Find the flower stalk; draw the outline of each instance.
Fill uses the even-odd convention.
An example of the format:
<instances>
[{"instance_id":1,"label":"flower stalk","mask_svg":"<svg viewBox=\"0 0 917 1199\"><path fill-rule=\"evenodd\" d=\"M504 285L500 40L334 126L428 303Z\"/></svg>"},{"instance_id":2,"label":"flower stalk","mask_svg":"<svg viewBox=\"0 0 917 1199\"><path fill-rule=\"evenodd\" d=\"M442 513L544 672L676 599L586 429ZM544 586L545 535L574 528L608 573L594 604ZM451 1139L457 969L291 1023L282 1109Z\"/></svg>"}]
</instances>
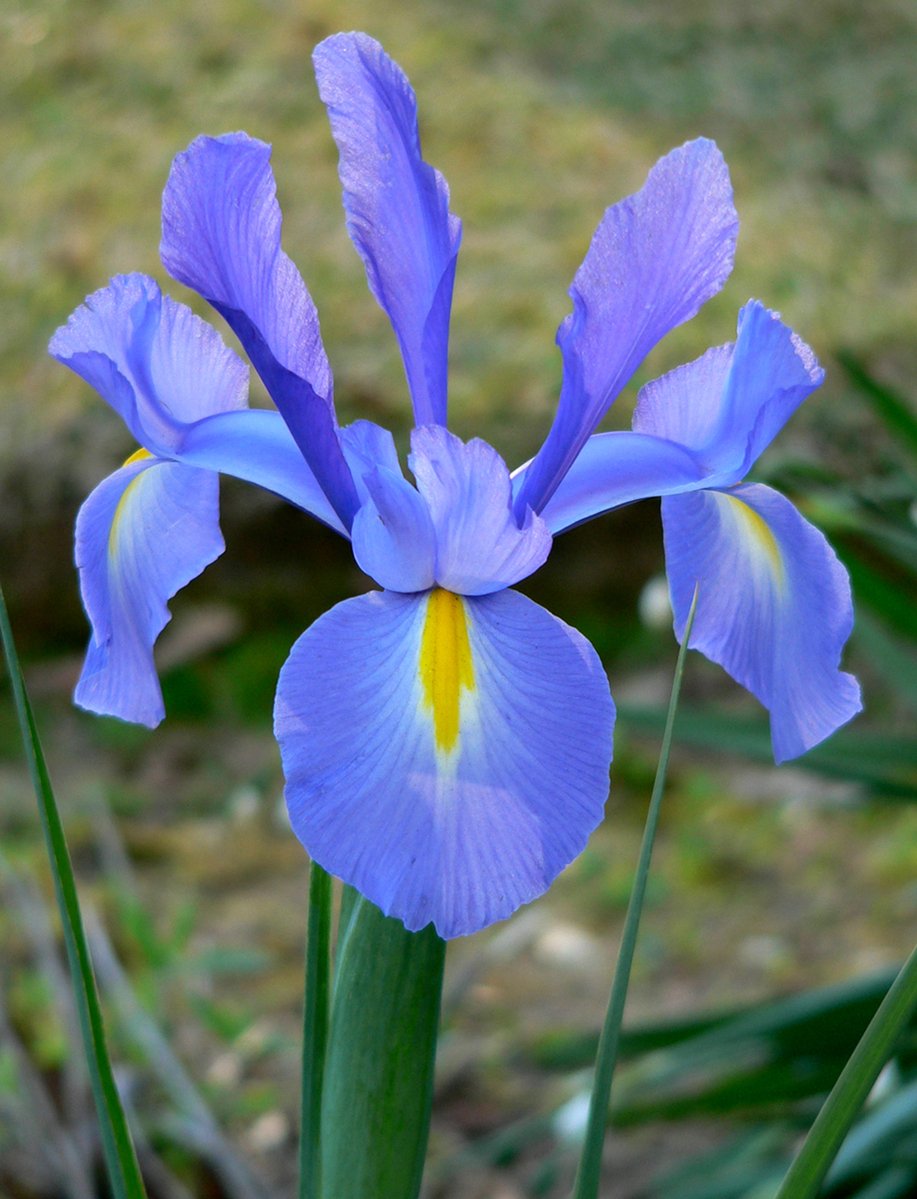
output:
<instances>
[{"instance_id":1,"label":"flower stalk","mask_svg":"<svg viewBox=\"0 0 917 1199\"><path fill-rule=\"evenodd\" d=\"M430 926L414 934L360 895L350 893L339 930L323 1093L321 1140L321 1199L414 1199L419 1192L428 1137L445 951L445 943Z\"/></svg>"}]
</instances>

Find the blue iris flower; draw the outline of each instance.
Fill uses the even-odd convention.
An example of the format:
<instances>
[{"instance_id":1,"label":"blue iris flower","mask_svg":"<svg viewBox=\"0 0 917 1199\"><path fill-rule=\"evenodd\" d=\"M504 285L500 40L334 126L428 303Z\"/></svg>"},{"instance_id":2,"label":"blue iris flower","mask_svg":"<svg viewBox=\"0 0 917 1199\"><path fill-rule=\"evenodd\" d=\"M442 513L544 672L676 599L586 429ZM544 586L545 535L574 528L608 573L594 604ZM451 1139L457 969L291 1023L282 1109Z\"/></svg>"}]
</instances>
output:
<instances>
[{"instance_id":1,"label":"blue iris flower","mask_svg":"<svg viewBox=\"0 0 917 1199\"><path fill-rule=\"evenodd\" d=\"M91 710L154 726L165 714L152 653L172 595L222 552L217 490L219 472L250 480L288 499L350 540L358 565L383 588L338 604L302 634L279 677L275 714L292 826L313 858L414 930L432 922L443 937L472 933L537 897L581 850L604 813L615 711L598 655L580 634L510 587L543 565L556 533L641 497L662 496L666 559L678 636L696 585L700 593L691 644L724 667L769 709L776 760L798 756L853 716L860 706L857 683L837 666L853 620L848 579L822 535L772 489L743 480L755 459L823 376L812 352L776 315L753 301L740 313L737 338L643 388L631 432L593 432L650 347L720 290L731 269L738 224L726 165L712 141L692 141L657 162L641 191L607 210L571 286L572 311L557 331L564 374L557 415L540 452L511 475L500 455L482 440L464 443L446 429L447 329L461 229L444 180L421 156L414 95L402 71L364 34L341 34L324 41L314 53L318 82L338 147L348 230L399 342L415 417L406 479L389 433L369 421L339 427L315 307L296 268L280 248L281 222L267 145L244 134L199 138L175 160L164 195L162 259L171 276L196 290L226 319L264 382L278 411L247 408L248 369L212 329L143 275L120 276L87 300L51 340L50 352L89 382L124 419L141 448L93 492L78 515L76 555L92 636L75 701Z\"/></svg>"}]
</instances>

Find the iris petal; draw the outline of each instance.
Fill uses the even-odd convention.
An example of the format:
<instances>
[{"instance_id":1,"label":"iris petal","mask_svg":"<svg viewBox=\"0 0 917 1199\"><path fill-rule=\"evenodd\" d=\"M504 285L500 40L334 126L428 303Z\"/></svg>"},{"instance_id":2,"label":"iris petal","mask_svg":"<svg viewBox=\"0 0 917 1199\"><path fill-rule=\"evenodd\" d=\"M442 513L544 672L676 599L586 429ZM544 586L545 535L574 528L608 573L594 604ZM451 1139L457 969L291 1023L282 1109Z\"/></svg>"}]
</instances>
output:
<instances>
[{"instance_id":1,"label":"iris petal","mask_svg":"<svg viewBox=\"0 0 917 1199\"><path fill-rule=\"evenodd\" d=\"M448 329L455 268L461 235L461 221L449 212L449 189L443 176L422 159L417 122L416 99L406 76L373 39L362 33L338 34L319 44L313 56L320 94L327 107L333 134L341 155L339 167L349 234L365 265L370 288L391 321L401 348L417 424L446 422Z\"/></svg>"},{"instance_id":2,"label":"iris petal","mask_svg":"<svg viewBox=\"0 0 917 1199\"><path fill-rule=\"evenodd\" d=\"M82 675L75 690L75 701L86 709L154 727L165 715L151 648L170 617L166 601L222 553L224 545L218 524L218 475L142 455L103 481L83 504L77 520L76 557L84 605L92 626L92 635Z\"/></svg>"},{"instance_id":3,"label":"iris petal","mask_svg":"<svg viewBox=\"0 0 917 1199\"><path fill-rule=\"evenodd\" d=\"M340 429L339 436L343 451L354 480L361 504L367 501L369 494L363 482L364 476L371 473L379 466L400 475L401 469L393 437L390 431L368 420L358 420Z\"/></svg>"},{"instance_id":4,"label":"iris petal","mask_svg":"<svg viewBox=\"0 0 917 1199\"><path fill-rule=\"evenodd\" d=\"M293 828L313 858L414 931L432 922L444 938L468 934L506 916L547 889L554 877L579 853L602 816L607 792L614 710L604 673L592 647L582 636L518 593L506 591L473 600L436 590L421 597L374 592L336 605L299 638L280 676L274 719L287 781L286 796Z\"/></svg>"},{"instance_id":5,"label":"iris petal","mask_svg":"<svg viewBox=\"0 0 917 1199\"><path fill-rule=\"evenodd\" d=\"M774 313L752 300L739 313L737 341L733 346L718 347L642 388L635 411L634 430L671 439L698 453L720 485L738 483L804 399L823 382L824 373L810 348Z\"/></svg>"},{"instance_id":6,"label":"iris petal","mask_svg":"<svg viewBox=\"0 0 917 1199\"><path fill-rule=\"evenodd\" d=\"M670 371L642 387L638 395L633 421L634 433L664 438L694 450L701 450L717 442L717 431L722 423L722 410L735 348L734 343L709 349L701 357Z\"/></svg>"},{"instance_id":7,"label":"iris petal","mask_svg":"<svg viewBox=\"0 0 917 1199\"><path fill-rule=\"evenodd\" d=\"M162 260L174 278L196 290L222 314L241 341L336 512L348 528L359 501L338 441L333 407L331 373L322 343L315 306L295 266L280 248L281 218L270 162L270 146L240 133L217 138L201 137L175 159L163 197Z\"/></svg>"},{"instance_id":8,"label":"iris petal","mask_svg":"<svg viewBox=\"0 0 917 1199\"><path fill-rule=\"evenodd\" d=\"M222 341L217 332L184 306L162 295L154 279L134 273L113 278L109 286L92 294L54 334L49 346L50 353L89 382L122 417L137 441L151 450L167 452L177 444L184 426L218 412L245 408L247 402L248 368Z\"/></svg>"},{"instance_id":9,"label":"iris petal","mask_svg":"<svg viewBox=\"0 0 917 1199\"><path fill-rule=\"evenodd\" d=\"M490 445L476 438L466 444L438 424L414 429L409 464L432 517L437 543L436 580L444 588L466 595L481 595L506 587L528 576L545 561L551 549L551 536L544 522L529 510L520 526L513 514L510 476L504 461Z\"/></svg>"},{"instance_id":10,"label":"iris petal","mask_svg":"<svg viewBox=\"0 0 917 1199\"><path fill-rule=\"evenodd\" d=\"M381 467L363 477L370 497L357 513L351 531L354 556L360 568L387 590L402 592L418 592L432 587L435 577L436 543L434 529L427 506L414 487L400 474Z\"/></svg>"},{"instance_id":11,"label":"iris petal","mask_svg":"<svg viewBox=\"0 0 917 1199\"><path fill-rule=\"evenodd\" d=\"M592 435L586 443L542 511L541 516L553 535L609 510L642 499L694 489L703 483L708 473L704 464L688 450L672 441L637 432L612 432ZM513 476L514 491L521 489L527 467L523 468Z\"/></svg>"},{"instance_id":12,"label":"iris petal","mask_svg":"<svg viewBox=\"0 0 917 1199\"><path fill-rule=\"evenodd\" d=\"M770 710L773 751L778 762L801 755L855 715L862 708L857 680L838 669L841 654L852 627L853 618L849 579L822 534L805 521L789 501L765 486L753 484L665 498L662 504L667 567L677 635L681 637L697 583L698 603L690 644L721 666Z\"/></svg>"},{"instance_id":13,"label":"iris petal","mask_svg":"<svg viewBox=\"0 0 917 1199\"><path fill-rule=\"evenodd\" d=\"M309 467L280 414L271 410L248 409L238 412L221 413L198 422L185 431L174 456L183 463L229 475L263 487L302 509L346 537L347 531Z\"/></svg>"},{"instance_id":14,"label":"iris petal","mask_svg":"<svg viewBox=\"0 0 917 1199\"><path fill-rule=\"evenodd\" d=\"M704 302L719 291L731 270L738 226L728 171L719 151L713 142L700 138L669 153L655 165L641 191L606 210L570 289L574 310L559 327L557 338L563 356L564 374L557 416L546 440L530 468L516 505L519 512L527 505L540 512L590 434L650 349L669 331L694 315Z\"/></svg>"}]
</instances>

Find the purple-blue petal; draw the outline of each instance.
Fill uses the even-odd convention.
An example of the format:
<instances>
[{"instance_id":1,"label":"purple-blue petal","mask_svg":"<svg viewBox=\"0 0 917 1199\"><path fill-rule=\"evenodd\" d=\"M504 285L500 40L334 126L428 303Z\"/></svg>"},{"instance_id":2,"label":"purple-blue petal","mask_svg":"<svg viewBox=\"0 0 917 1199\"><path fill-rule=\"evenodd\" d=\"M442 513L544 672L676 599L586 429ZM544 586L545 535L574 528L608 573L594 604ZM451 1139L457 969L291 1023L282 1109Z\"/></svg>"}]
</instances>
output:
<instances>
[{"instance_id":1,"label":"purple-blue petal","mask_svg":"<svg viewBox=\"0 0 917 1199\"><path fill-rule=\"evenodd\" d=\"M731 343L709 349L694 361L679 366L643 386L639 392L632 425L634 433L666 439L700 453L712 446L719 450L717 432L722 424L724 403L735 346ZM711 463L708 473L712 475L719 467Z\"/></svg>"},{"instance_id":2,"label":"purple-blue petal","mask_svg":"<svg viewBox=\"0 0 917 1199\"><path fill-rule=\"evenodd\" d=\"M165 266L175 278L196 290L223 315L242 343L342 523L348 528L359 501L338 441L332 397L331 371L323 348L315 306L295 266L281 249L281 215L270 165L270 146L237 132L219 138L199 137L174 161L163 197L163 230L161 253Z\"/></svg>"},{"instance_id":3,"label":"purple-blue petal","mask_svg":"<svg viewBox=\"0 0 917 1199\"><path fill-rule=\"evenodd\" d=\"M437 535L436 581L440 586L463 595L480 595L499 590L527 577L542 565L550 552L552 538L543 520L529 511L519 523L513 514L511 480L505 462L491 446L477 438L465 444L441 425L427 425L412 431L409 465L417 481L418 490L428 506Z\"/></svg>"},{"instance_id":4,"label":"purple-blue petal","mask_svg":"<svg viewBox=\"0 0 917 1199\"><path fill-rule=\"evenodd\" d=\"M436 543L433 525L427 505L417 491L402 475L381 466L363 477L369 496L354 518L351 534L354 557L361 569L387 590L410 593L429 589L435 581Z\"/></svg>"},{"instance_id":5,"label":"purple-blue petal","mask_svg":"<svg viewBox=\"0 0 917 1199\"><path fill-rule=\"evenodd\" d=\"M301 636L280 675L274 723L285 771L287 804L294 830L312 857L414 931L431 923L446 938L472 933L504 917L545 891L559 872L579 853L602 816L607 793L614 709L600 662L585 638L527 599L511 590L464 601L437 591L416 597L375 592L337 605ZM455 739L444 749L430 695L421 662L430 608L441 601L445 614L461 612L459 636L466 636L472 671L462 677Z\"/></svg>"},{"instance_id":6,"label":"purple-blue petal","mask_svg":"<svg viewBox=\"0 0 917 1199\"><path fill-rule=\"evenodd\" d=\"M401 349L417 424L446 423L448 329L456 261L461 235L461 221L449 212L449 190L443 176L422 159L417 121L416 100L406 76L373 39L362 33L342 33L322 41L313 54L320 95L328 110L332 131L340 153L339 167L349 234L365 265L371 291L391 321Z\"/></svg>"},{"instance_id":7,"label":"purple-blue petal","mask_svg":"<svg viewBox=\"0 0 917 1199\"><path fill-rule=\"evenodd\" d=\"M750 301L739 314L736 344L710 350L702 357L663 376L641 389L635 413L634 430L674 440L695 452L703 460L720 485L739 482L803 400L823 382L824 373L810 348L775 314L756 301Z\"/></svg>"},{"instance_id":8,"label":"purple-blue petal","mask_svg":"<svg viewBox=\"0 0 917 1199\"><path fill-rule=\"evenodd\" d=\"M592 435L586 443L540 514L551 533L555 535L604 512L645 498L692 490L701 485L707 474L704 464L683 446L662 438L634 432L612 432ZM514 493L522 489L527 466L513 474Z\"/></svg>"},{"instance_id":9,"label":"purple-blue petal","mask_svg":"<svg viewBox=\"0 0 917 1199\"><path fill-rule=\"evenodd\" d=\"M185 426L212 414L246 408L249 369L222 341L217 332L186 307L162 295L156 281L139 273L114 277L108 286L90 295L54 335L49 346L49 353L88 381L122 417L139 443L151 450L168 453L176 445Z\"/></svg>"},{"instance_id":10,"label":"purple-blue petal","mask_svg":"<svg viewBox=\"0 0 917 1199\"><path fill-rule=\"evenodd\" d=\"M519 512L527 505L541 512L592 431L648 352L666 333L694 315L705 301L719 291L731 270L738 225L727 167L714 142L700 138L673 151L656 163L641 191L606 210L570 289L574 310L559 327L557 338L563 357L564 372L558 412L547 439L529 469L516 505Z\"/></svg>"},{"instance_id":11,"label":"purple-blue petal","mask_svg":"<svg viewBox=\"0 0 917 1199\"><path fill-rule=\"evenodd\" d=\"M698 588L698 604L690 644L723 667L770 711L773 751L777 762L797 757L831 734L861 709L860 690L854 677L837 669L854 620L848 576L825 539L785 498L763 485L751 484L664 498L662 503L666 560L677 636L681 638L694 592Z\"/></svg>"},{"instance_id":12,"label":"purple-blue petal","mask_svg":"<svg viewBox=\"0 0 917 1199\"><path fill-rule=\"evenodd\" d=\"M381 467L396 474L402 474L394 439L390 431L368 420L358 420L339 430L339 437L345 458L351 471L361 504L365 503L370 497L363 480L366 475Z\"/></svg>"},{"instance_id":13,"label":"purple-blue petal","mask_svg":"<svg viewBox=\"0 0 917 1199\"><path fill-rule=\"evenodd\" d=\"M242 411L218 414L204 419L187 429L174 453L175 458L185 464L229 475L255 484L279 496L302 509L346 537L347 531L315 477L279 413L261 409L246 409Z\"/></svg>"},{"instance_id":14,"label":"purple-blue petal","mask_svg":"<svg viewBox=\"0 0 917 1199\"><path fill-rule=\"evenodd\" d=\"M218 477L214 473L144 456L107 477L92 493L79 511L76 533L76 558L83 601L93 630L84 667L73 698L87 710L154 727L164 716L162 697L153 658L153 644L170 617L166 601L222 553L224 546L218 523Z\"/></svg>"}]
</instances>

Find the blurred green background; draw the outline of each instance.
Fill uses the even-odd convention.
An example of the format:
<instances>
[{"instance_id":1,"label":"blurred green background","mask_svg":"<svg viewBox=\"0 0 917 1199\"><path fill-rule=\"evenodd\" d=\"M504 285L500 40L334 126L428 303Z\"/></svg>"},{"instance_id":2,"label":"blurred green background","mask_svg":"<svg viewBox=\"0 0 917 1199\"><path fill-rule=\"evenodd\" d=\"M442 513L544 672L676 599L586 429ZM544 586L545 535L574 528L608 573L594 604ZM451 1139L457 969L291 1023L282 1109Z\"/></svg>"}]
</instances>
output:
<instances>
[{"instance_id":1,"label":"blurred green background","mask_svg":"<svg viewBox=\"0 0 917 1199\"><path fill-rule=\"evenodd\" d=\"M754 477L778 484L830 535L853 573L859 622L848 660L864 681L867 715L798 767L773 769L756 704L700 659L689 662L684 717L633 995L633 1024L834 982L892 965L911 947L917 909L914 604L917 167L917 15L905 0L668 4L589 0L467 0L463 3L35 0L0 8L0 569L84 882L113 955L127 967L141 1020L153 1012L246 1158L279 1193L292 1169L305 861L278 811L282 780L269 726L273 682L293 639L321 610L367 586L339 538L232 481L222 487L227 556L177 599L161 651L169 721L154 735L72 711L68 701L86 634L72 565L71 526L81 499L134 448L121 423L82 382L46 357L47 338L85 296L120 271L145 270L200 311L197 299L167 280L157 258L160 195L172 157L196 135L242 128L273 143L285 242L318 304L342 422L368 416L394 429L403 448L411 414L394 338L370 295L343 226L334 149L312 77L309 53L325 34L356 27L375 35L406 70L418 94L425 156L446 174L464 230L452 321L451 422L456 433L487 437L513 465L534 453L548 427L561 379L553 332L570 307L566 290L604 207L636 189L661 153L697 134L716 138L730 164L742 226L736 268L723 293L650 355L637 383L733 337L736 311L752 295L779 309L826 363L829 378L770 451ZM657 506L649 502L565 535L526 591L590 635L605 660L621 711L608 822L550 895L503 927L454 948L430 1193L443 1196L560 1194L568 1161L545 1130L477 1158L460 1178L456 1162L499 1129L545 1115L575 1091L576 1052L546 1061L543 1041L597 1025L634 860L674 654L670 631L639 617L643 586L663 569ZM23 1079L31 1070L66 1130L66 1026L33 891L48 889L6 692L0 698L0 994L0 1162L11 1129L35 1162L0 1171L0 1184L18 1195L60 1193L22 1131ZM184 1186L231 1189L199 1145L166 1135L154 1117L181 1105L138 1048L122 1011L116 1036L157 1154ZM704 1112L689 1124L643 1125L614 1146L617 1196L646 1194L655 1170L734 1142ZM635 386L614 407L606 427L627 427ZM753 1160L768 1163L789 1144L790 1125Z\"/></svg>"}]
</instances>

